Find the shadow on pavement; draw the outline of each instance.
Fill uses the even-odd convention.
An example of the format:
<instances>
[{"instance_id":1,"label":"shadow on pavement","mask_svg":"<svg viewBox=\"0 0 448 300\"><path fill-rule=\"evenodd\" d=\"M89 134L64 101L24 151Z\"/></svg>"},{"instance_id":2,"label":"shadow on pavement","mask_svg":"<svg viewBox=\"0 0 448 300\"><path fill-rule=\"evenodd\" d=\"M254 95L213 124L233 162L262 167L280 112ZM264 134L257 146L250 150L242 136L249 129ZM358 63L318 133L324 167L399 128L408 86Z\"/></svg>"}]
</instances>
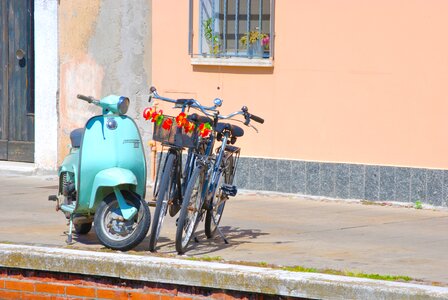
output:
<instances>
[{"instance_id":1,"label":"shadow on pavement","mask_svg":"<svg viewBox=\"0 0 448 300\"><path fill-rule=\"evenodd\" d=\"M220 228L228 242L227 245L217 232L214 237L210 239L207 239L203 230L196 233L196 235L198 242L192 241L188 250L194 252L194 255L204 255L208 254L224 249L240 245L242 244L251 243L251 240L258 238L260 236L269 235L269 233L263 232L258 229L243 229L238 227L224 226Z\"/></svg>"},{"instance_id":2,"label":"shadow on pavement","mask_svg":"<svg viewBox=\"0 0 448 300\"><path fill-rule=\"evenodd\" d=\"M220 228L229 243L227 245L217 232L214 238L207 239L203 230L197 231L195 240L192 239L186 254L195 256L206 255L224 249L237 246L242 244L251 243L251 240L256 239L260 236L264 236L270 234L257 229L243 229L239 227L225 226ZM92 229L87 235L80 235L74 234L73 237L74 244L78 247L88 246L96 246L99 248L103 248ZM161 236L158 241L157 253L162 254L176 255L175 246L175 240L164 236ZM149 245L149 234L139 245L132 250L138 252L146 252L150 253L148 249Z\"/></svg>"},{"instance_id":3,"label":"shadow on pavement","mask_svg":"<svg viewBox=\"0 0 448 300\"><path fill-rule=\"evenodd\" d=\"M191 240L186 254L198 256L213 253L225 249L252 242L250 240L258 238L260 236L267 235L270 233L265 233L258 229L243 229L238 227L224 226L221 229L229 244L225 244L224 240L216 233L215 238L207 239L203 230L196 232L196 239ZM175 250L175 241L167 238L161 237L158 243L158 247L157 251L160 253L169 254L178 254ZM145 241L137 247L133 250L139 251L142 244L145 245Z\"/></svg>"}]
</instances>

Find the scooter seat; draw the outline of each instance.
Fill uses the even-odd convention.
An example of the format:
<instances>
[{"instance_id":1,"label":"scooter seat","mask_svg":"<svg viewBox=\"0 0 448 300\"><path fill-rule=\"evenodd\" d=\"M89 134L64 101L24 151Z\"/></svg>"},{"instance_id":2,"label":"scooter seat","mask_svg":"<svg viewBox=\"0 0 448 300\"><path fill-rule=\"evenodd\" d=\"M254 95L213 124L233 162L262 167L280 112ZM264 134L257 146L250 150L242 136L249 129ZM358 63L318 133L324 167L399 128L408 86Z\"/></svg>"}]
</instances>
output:
<instances>
[{"instance_id":1,"label":"scooter seat","mask_svg":"<svg viewBox=\"0 0 448 300\"><path fill-rule=\"evenodd\" d=\"M73 148L79 148L81 144L82 139L85 129L83 128L80 128L73 130L70 134L71 143Z\"/></svg>"}]
</instances>

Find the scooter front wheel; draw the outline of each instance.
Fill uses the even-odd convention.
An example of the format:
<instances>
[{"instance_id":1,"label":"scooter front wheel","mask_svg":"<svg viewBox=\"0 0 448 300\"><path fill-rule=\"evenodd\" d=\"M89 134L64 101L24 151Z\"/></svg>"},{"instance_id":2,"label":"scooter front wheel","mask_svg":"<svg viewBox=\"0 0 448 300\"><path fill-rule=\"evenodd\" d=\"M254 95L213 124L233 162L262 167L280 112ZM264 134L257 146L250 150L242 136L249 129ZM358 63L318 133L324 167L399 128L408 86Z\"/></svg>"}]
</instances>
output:
<instances>
[{"instance_id":1,"label":"scooter front wheel","mask_svg":"<svg viewBox=\"0 0 448 300\"><path fill-rule=\"evenodd\" d=\"M116 250L126 251L135 247L145 238L150 226L150 212L146 203L137 194L123 190L121 192L128 205L134 206L138 211L136 215L130 220L126 220L122 217L118 202L114 193L108 195L99 205L95 214L94 223L95 231L100 242L107 247Z\"/></svg>"}]
</instances>

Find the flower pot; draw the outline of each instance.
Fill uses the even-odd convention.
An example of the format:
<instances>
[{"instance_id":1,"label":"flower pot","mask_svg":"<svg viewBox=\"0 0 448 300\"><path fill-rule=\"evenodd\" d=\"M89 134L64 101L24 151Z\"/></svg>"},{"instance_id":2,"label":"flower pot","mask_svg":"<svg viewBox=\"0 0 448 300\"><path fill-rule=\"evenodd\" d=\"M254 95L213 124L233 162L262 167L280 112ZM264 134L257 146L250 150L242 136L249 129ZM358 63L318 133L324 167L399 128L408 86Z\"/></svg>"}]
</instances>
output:
<instances>
[{"instance_id":1,"label":"flower pot","mask_svg":"<svg viewBox=\"0 0 448 300\"><path fill-rule=\"evenodd\" d=\"M248 51L248 57L251 58L253 57L258 58L262 58L263 56L264 50L261 40L257 40L256 42L249 44Z\"/></svg>"}]
</instances>

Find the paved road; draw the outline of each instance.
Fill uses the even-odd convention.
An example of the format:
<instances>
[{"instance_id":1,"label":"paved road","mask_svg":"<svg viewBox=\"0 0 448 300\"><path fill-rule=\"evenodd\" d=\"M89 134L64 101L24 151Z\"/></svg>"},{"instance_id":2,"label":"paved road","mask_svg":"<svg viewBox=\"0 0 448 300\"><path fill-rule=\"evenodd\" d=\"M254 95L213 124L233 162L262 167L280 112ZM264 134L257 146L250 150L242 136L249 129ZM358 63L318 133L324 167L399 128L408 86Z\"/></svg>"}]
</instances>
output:
<instances>
[{"instance_id":1,"label":"paved road","mask_svg":"<svg viewBox=\"0 0 448 300\"><path fill-rule=\"evenodd\" d=\"M199 226L199 243L195 243L186 256L202 256L219 257L231 261L262 262L281 265L297 265L322 269L326 268L387 275L405 275L430 282L439 282L448 287L448 211L410 208L391 206L365 205L358 202L315 200L286 196L251 194L246 193L238 196L227 204L222 223L222 228L230 243L226 246L220 238L213 240L206 240L203 233L203 224ZM47 195L56 193L57 180L53 177L19 176L0 175L0 242L21 244L46 245L57 247L66 247L64 231L67 229L65 217L54 209L54 202L47 201ZM174 247L175 219L168 216L161 233L159 254L171 256L176 256ZM102 248L92 230L87 236L75 237L75 244L69 247L90 250ZM155 255L147 252L148 237L134 250L149 255Z\"/></svg>"}]
</instances>

